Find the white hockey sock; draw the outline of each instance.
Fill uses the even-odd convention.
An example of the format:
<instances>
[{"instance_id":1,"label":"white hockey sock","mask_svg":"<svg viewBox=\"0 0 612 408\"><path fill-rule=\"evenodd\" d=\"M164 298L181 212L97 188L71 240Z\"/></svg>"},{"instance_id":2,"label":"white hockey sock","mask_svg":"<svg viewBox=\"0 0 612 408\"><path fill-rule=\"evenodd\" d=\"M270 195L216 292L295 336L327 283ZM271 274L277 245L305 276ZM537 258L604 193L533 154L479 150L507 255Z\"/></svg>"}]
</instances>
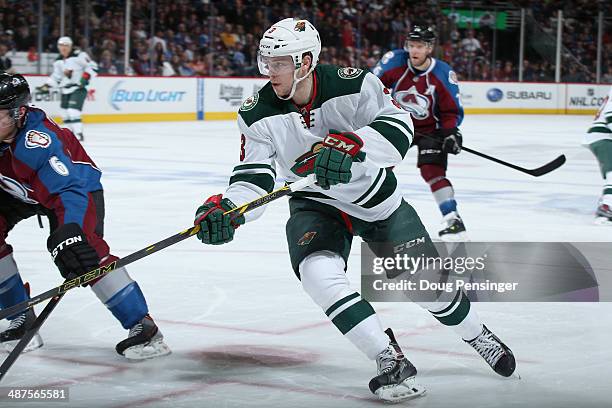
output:
<instances>
[{"instance_id":1,"label":"white hockey sock","mask_svg":"<svg viewBox=\"0 0 612 408\"><path fill-rule=\"evenodd\" d=\"M12 254L10 253L0 259L0 284L17 275L19 275L18 269Z\"/></svg>"},{"instance_id":2,"label":"white hockey sock","mask_svg":"<svg viewBox=\"0 0 612 408\"><path fill-rule=\"evenodd\" d=\"M73 131L72 123L68 109L62 109L61 112L62 122L63 120L63 126L61 126L67 128L72 131Z\"/></svg>"},{"instance_id":3,"label":"white hockey sock","mask_svg":"<svg viewBox=\"0 0 612 408\"><path fill-rule=\"evenodd\" d=\"M75 135L82 133L81 111L76 109L70 108L67 111L68 115L70 119L70 127L72 131Z\"/></svg>"},{"instance_id":4,"label":"white hockey sock","mask_svg":"<svg viewBox=\"0 0 612 408\"><path fill-rule=\"evenodd\" d=\"M476 311L471 307L471 303L463 291L458 291L451 294L452 298L445 293L435 302L429 302L427 303L419 302L420 306L428 310L440 323L451 328L465 340L471 340L480 335L482 328L482 322Z\"/></svg>"},{"instance_id":5,"label":"white hockey sock","mask_svg":"<svg viewBox=\"0 0 612 408\"><path fill-rule=\"evenodd\" d=\"M78 121L71 124L72 126L72 130L75 135L78 135L82 133L82 123L79 118Z\"/></svg>"},{"instance_id":6,"label":"white hockey sock","mask_svg":"<svg viewBox=\"0 0 612 408\"><path fill-rule=\"evenodd\" d=\"M351 289L344 271L344 260L338 255L330 251L320 251L307 256L300 264L299 269L304 290L325 312L342 334L370 359L374 360L380 352L386 348L389 341L375 312L371 305L360 297L359 293Z\"/></svg>"},{"instance_id":7,"label":"white hockey sock","mask_svg":"<svg viewBox=\"0 0 612 408\"><path fill-rule=\"evenodd\" d=\"M602 202L610 206L612 206L612 170L611 172L607 172L606 175L604 183L602 199Z\"/></svg>"},{"instance_id":8,"label":"white hockey sock","mask_svg":"<svg viewBox=\"0 0 612 408\"><path fill-rule=\"evenodd\" d=\"M454 190L452 186L447 186L437 190L432 193L436 202L438 206L444 202L445 202L454 198Z\"/></svg>"}]
</instances>

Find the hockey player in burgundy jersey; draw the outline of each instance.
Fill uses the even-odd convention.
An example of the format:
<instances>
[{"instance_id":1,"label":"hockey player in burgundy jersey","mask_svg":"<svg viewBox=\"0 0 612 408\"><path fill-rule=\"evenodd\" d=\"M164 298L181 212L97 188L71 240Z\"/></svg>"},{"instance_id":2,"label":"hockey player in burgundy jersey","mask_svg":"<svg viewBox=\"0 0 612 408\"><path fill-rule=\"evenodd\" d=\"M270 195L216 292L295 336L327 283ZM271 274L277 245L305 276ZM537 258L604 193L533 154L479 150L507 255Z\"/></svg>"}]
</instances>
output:
<instances>
[{"instance_id":1,"label":"hockey player in burgundy jersey","mask_svg":"<svg viewBox=\"0 0 612 408\"><path fill-rule=\"evenodd\" d=\"M457 154L461 151L462 136L458 128L461 124L463 117L463 110L459 98L459 89L456 75L449 65L444 62L431 57L435 40L435 32L430 28L415 26L409 34L404 48L391 51L385 54L373 71L392 92L394 98L403 108L411 113L416 132L414 142L418 147L418 159L417 164L424 180L428 183L444 218L445 228L438 233L443 240L462 240L466 238L464 224L458 213L453 187L446 175L448 157L448 153Z\"/></svg>"},{"instance_id":2,"label":"hockey player in burgundy jersey","mask_svg":"<svg viewBox=\"0 0 612 408\"><path fill-rule=\"evenodd\" d=\"M17 223L34 215L48 217L51 232L47 241L47 248L64 279L71 279L116 260L103 238L104 202L100 171L71 131L60 127L41 110L28 106L30 95L28 83L22 75L2 73L0 77L0 308L5 308L28 299L29 293L21 278L12 254L12 248L6 241L8 234ZM143 359L170 353L159 330L149 315L145 299L137 283L131 279L123 267L97 280L91 287L93 291L129 333L128 338L117 344L116 351L130 359ZM9 317L10 325L0 336L0 343L9 349L13 348L35 319L33 309L23 313ZM37 334L27 346L26 351L42 346L42 338Z\"/></svg>"}]
</instances>

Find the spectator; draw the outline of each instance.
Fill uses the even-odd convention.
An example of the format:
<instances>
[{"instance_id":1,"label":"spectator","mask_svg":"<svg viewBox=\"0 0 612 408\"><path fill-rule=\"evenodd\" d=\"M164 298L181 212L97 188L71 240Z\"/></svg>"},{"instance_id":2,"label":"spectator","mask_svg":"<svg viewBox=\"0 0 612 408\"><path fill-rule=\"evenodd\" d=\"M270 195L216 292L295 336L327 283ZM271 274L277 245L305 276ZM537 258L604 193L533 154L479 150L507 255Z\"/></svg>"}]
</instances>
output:
<instances>
[{"instance_id":1,"label":"spectator","mask_svg":"<svg viewBox=\"0 0 612 408\"><path fill-rule=\"evenodd\" d=\"M27 51L32 48L35 47L36 43L35 39L33 35L31 35L29 27L26 25L22 25L17 28L17 32L15 36L15 43L17 51Z\"/></svg>"},{"instance_id":2,"label":"spectator","mask_svg":"<svg viewBox=\"0 0 612 408\"><path fill-rule=\"evenodd\" d=\"M479 40L474 37L474 30L470 29L467 33L467 37L461 41L461 47L472 56L476 55L482 51L482 48Z\"/></svg>"},{"instance_id":3,"label":"spectator","mask_svg":"<svg viewBox=\"0 0 612 408\"><path fill-rule=\"evenodd\" d=\"M181 76L192 76L196 75L194 70L191 66L190 62L185 53L183 53L180 58L180 63L178 69L178 74Z\"/></svg>"},{"instance_id":4,"label":"spectator","mask_svg":"<svg viewBox=\"0 0 612 408\"><path fill-rule=\"evenodd\" d=\"M150 40L149 45L150 43L150 48L153 49L158 50L158 44L162 45L161 46L161 50L165 53L167 50L167 43L165 39L164 40L163 30L158 29L155 34Z\"/></svg>"},{"instance_id":5,"label":"spectator","mask_svg":"<svg viewBox=\"0 0 612 408\"><path fill-rule=\"evenodd\" d=\"M231 47L235 46L238 40L237 35L233 32L232 25L228 23L228 24L225 25L225 29L224 30L220 35L221 40L226 49L228 49Z\"/></svg>"},{"instance_id":6,"label":"spectator","mask_svg":"<svg viewBox=\"0 0 612 408\"><path fill-rule=\"evenodd\" d=\"M112 54L110 50L106 49L102 53L98 63L99 74L103 74L118 75L119 71L116 65L113 60Z\"/></svg>"},{"instance_id":7,"label":"spectator","mask_svg":"<svg viewBox=\"0 0 612 408\"><path fill-rule=\"evenodd\" d=\"M536 72L534 68L533 68L528 60L524 60L523 63L523 80L526 81L535 81L536 79Z\"/></svg>"},{"instance_id":8,"label":"spectator","mask_svg":"<svg viewBox=\"0 0 612 408\"><path fill-rule=\"evenodd\" d=\"M343 24L342 33L341 32L342 42L342 46L346 48L347 47L354 47L355 45L355 38L352 25L350 21L346 20L345 20Z\"/></svg>"},{"instance_id":9,"label":"spectator","mask_svg":"<svg viewBox=\"0 0 612 408\"><path fill-rule=\"evenodd\" d=\"M154 75L154 71L151 64L150 57L148 52L143 52L138 54L137 58L132 65L135 74L141 76Z\"/></svg>"},{"instance_id":10,"label":"spectator","mask_svg":"<svg viewBox=\"0 0 612 408\"><path fill-rule=\"evenodd\" d=\"M192 60L191 67L192 71L193 69L194 75L200 76L204 76L208 75L208 69L204 56L200 54L199 53L193 62Z\"/></svg>"},{"instance_id":11,"label":"spectator","mask_svg":"<svg viewBox=\"0 0 612 408\"><path fill-rule=\"evenodd\" d=\"M8 47L4 44L0 44L0 72L5 72L14 73L15 71L12 67L12 62L10 58L6 55L8 51Z\"/></svg>"}]
</instances>

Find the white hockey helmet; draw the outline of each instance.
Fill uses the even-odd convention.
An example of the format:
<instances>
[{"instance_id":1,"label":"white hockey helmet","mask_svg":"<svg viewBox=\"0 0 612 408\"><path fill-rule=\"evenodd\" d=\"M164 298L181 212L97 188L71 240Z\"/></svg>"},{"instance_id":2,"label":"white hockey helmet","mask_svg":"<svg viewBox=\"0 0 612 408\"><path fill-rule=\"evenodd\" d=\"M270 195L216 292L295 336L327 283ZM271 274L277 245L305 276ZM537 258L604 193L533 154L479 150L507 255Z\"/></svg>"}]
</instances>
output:
<instances>
[{"instance_id":1,"label":"white hockey helmet","mask_svg":"<svg viewBox=\"0 0 612 408\"><path fill-rule=\"evenodd\" d=\"M315 27L307 20L291 18L286 18L272 25L264 34L259 44L258 61L259 70L262 75L268 76L270 73L270 67L269 63L272 58L277 57L290 56L294 65L290 67L294 72L294 81L291 93L288 97L280 98L283 99L289 99L293 97L297 83L308 76L314 69L318 63L321 50L321 42L319 34ZM302 65L302 59L305 53L310 53L312 56L312 63L308 72L301 78L297 77L298 71Z\"/></svg>"},{"instance_id":2,"label":"white hockey helmet","mask_svg":"<svg viewBox=\"0 0 612 408\"><path fill-rule=\"evenodd\" d=\"M67 36L63 36L58 39L57 43L58 47L59 45L63 45L72 46L73 44L73 42L71 38Z\"/></svg>"}]
</instances>

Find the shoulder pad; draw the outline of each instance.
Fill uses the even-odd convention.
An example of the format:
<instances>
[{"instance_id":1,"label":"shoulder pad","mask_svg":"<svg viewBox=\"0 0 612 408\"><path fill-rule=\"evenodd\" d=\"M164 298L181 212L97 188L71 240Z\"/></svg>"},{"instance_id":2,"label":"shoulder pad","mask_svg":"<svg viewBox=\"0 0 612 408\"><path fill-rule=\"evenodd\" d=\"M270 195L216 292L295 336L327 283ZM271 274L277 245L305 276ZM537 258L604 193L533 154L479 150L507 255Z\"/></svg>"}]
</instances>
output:
<instances>
[{"instance_id":1,"label":"shoulder pad","mask_svg":"<svg viewBox=\"0 0 612 408\"><path fill-rule=\"evenodd\" d=\"M458 79L455 71L451 68L449 64L443 61L436 59L436 65L432 72L436 74L436 76L446 82L448 82L454 85L458 85Z\"/></svg>"},{"instance_id":2,"label":"shoulder pad","mask_svg":"<svg viewBox=\"0 0 612 408\"><path fill-rule=\"evenodd\" d=\"M238 113L248 127L249 126L258 121L267 117L283 113L283 104L275 95L270 82L268 82L265 86L255 93L244 100L238 111Z\"/></svg>"},{"instance_id":3,"label":"shoulder pad","mask_svg":"<svg viewBox=\"0 0 612 408\"><path fill-rule=\"evenodd\" d=\"M407 64L408 58L408 52L403 49L395 49L388 52L384 54L379 63L380 66L385 70L392 69Z\"/></svg>"}]
</instances>

